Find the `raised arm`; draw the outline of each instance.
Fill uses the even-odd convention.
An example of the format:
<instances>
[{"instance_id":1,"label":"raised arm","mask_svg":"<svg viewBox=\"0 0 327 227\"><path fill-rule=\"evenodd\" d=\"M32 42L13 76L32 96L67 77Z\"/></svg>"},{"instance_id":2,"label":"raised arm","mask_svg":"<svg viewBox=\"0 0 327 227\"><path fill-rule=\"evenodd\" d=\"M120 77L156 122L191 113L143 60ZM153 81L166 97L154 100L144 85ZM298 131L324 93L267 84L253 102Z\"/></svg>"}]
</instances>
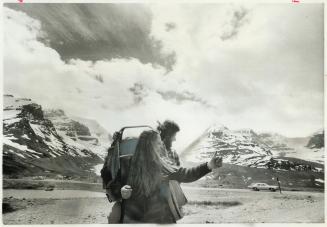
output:
<instances>
[{"instance_id":1,"label":"raised arm","mask_svg":"<svg viewBox=\"0 0 327 227\"><path fill-rule=\"evenodd\" d=\"M207 174L212 171L212 169L218 168L222 166L222 158L218 156L216 151L215 153L211 160L198 166L191 168L186 168L180 167L177 171L173 173L168 176L169 180L175 180L177 181L186 183L195 181L199 179Z\"/></svg>"},{"instance_id":2,"label":"raised arm","mask_svg":"<svg viewBox=\"0 0 327 227\"><path fill-rule=\"evenodd\" d=\"M199 179L204 176L210 172L211 172L211 169L209 169L207 163L204 163L200 165L195 167L189 168L184 168L182 167L177 170L177 171L169 175L169 180L175 180L177 181L186 183L195 181Z\"/></svg>"}]
</instances>

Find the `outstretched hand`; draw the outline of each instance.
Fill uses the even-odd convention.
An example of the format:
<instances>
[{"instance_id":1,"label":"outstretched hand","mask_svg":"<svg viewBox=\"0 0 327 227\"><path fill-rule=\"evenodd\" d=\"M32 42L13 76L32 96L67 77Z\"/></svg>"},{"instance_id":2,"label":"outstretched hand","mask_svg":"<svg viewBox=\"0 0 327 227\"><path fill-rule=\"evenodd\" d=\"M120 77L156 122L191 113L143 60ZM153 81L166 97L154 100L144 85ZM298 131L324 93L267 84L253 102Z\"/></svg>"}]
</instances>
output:
<instances>
[{"instance_id":1,"label":"outstretched hand","mask_svg":"<svg viewBox=\"0 0 327 227\"><path fill-rule=\"evenodd\" d=\"M222 157L217 155L217 150L214 155L210 161L209 161L207 165L208 165L208 168L212 170L213 169L214 169L222 167Z\"/></svg>"}]
</instances>

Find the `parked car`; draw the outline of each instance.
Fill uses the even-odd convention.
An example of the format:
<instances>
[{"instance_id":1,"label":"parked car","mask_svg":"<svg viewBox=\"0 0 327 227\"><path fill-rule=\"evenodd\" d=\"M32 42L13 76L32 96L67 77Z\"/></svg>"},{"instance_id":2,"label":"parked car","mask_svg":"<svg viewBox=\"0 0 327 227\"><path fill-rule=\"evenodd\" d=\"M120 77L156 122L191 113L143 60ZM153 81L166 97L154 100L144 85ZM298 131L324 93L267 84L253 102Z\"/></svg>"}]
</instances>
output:
<instances>
[{"instance_id":1,"label":"parked car","mask_svg":"<svg viewBox=\"0 0 327 227\"><path fill-rule=\"evenodd\" d=\"M266 190L275 191L278 189L278 186L269 185L265 183L253 183L247 187L250 188L256 191L262 190Z\"/></svg>"},{"instance_id":2,"label":"parked car","mask_svg":"<svg viewBox=\"0 0 327 227\"><path fill-rule=\"evenodd\" d=\"M48 185L45 189L45 191L53 191L55 187L54 185Z\"/></svg>"}]
</instances>

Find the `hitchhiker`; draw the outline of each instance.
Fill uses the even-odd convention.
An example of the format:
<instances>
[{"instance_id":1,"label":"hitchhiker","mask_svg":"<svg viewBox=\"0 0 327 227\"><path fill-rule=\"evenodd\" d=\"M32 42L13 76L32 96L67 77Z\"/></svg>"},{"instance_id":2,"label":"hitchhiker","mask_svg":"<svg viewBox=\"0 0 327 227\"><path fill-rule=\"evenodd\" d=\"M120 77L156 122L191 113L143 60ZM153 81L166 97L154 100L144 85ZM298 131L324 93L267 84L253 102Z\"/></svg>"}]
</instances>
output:
<instances>
[{"instance_id":1,"label":"hitchhiker","mask_svg":"<svg viewBox=\"0 0 327 227\"><path fill-rule=\"evenodd\" d=\"M131 160L130 167L128 175L128 179L121 179L122 182L126 182L126 186L122 187L122 195L125 194L124 190L129 187L133 189L130 198L123 200L122 209L123 213L122 222L125 223L175 223L178 219L177 211L171 209L170 203L174 203L173 198L174 195L169 186L169 181L174 180L181 182L192 182L199 179L208 173L214 168L218 168L222 166L222 158L214 156L210 161L193 168L185 169L187 168L178 167L168 158L166 149L164 147L159 135L156 131L151 130L143 132L140 136L135 153Z\"/></svg>"}]
</instances>

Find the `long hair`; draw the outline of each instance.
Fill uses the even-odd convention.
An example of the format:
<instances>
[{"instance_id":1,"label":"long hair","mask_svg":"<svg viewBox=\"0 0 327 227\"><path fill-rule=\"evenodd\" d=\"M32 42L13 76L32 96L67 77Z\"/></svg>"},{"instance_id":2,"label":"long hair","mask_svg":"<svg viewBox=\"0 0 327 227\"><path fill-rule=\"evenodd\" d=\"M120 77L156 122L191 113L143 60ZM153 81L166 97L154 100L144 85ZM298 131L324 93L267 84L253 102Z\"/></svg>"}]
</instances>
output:
<instances>
[{"instance_id":1,"label":"long hair","mask_svg":"<svg viewBox=\"0 0 327 227\"><path fill-rule=\"evenodd\" d=\"M148 130L141 133L136 149L135 153L131 159L129 175L127 182L127 184L131 186L133 190L133 195L149 197L152 193L158 189L163 178L176 171L176 167L171 163L167 157L165 148L164 147L157 132L152 130Z\"/></svg>"}]
</instances>

